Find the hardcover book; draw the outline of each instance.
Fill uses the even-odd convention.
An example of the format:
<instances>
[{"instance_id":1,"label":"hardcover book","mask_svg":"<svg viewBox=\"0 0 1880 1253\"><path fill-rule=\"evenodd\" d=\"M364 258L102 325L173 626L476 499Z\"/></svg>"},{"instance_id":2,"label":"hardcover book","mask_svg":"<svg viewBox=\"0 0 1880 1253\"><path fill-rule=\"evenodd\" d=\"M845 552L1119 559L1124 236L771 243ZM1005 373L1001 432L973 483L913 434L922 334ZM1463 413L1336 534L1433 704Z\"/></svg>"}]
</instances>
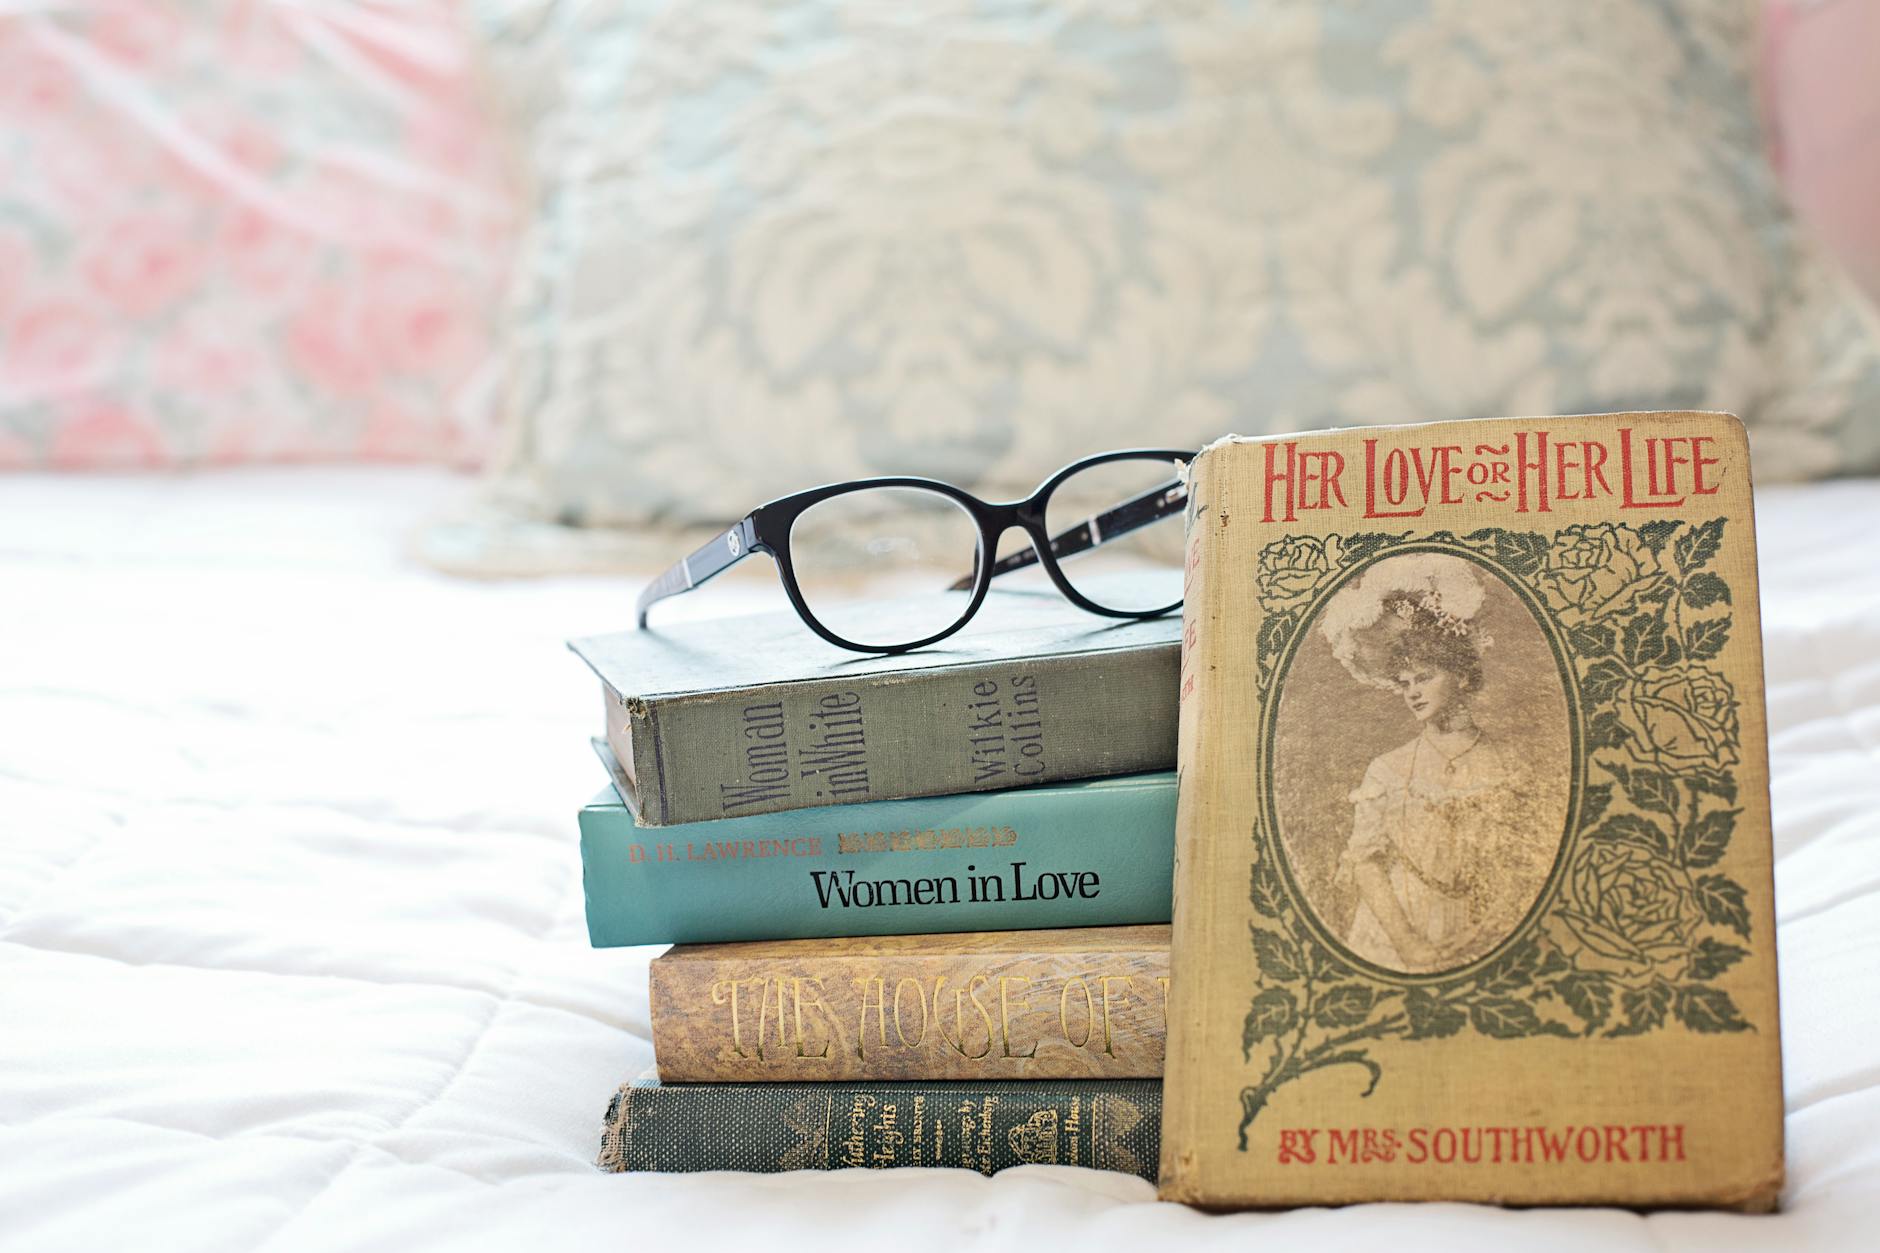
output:
<instances>
[{"instance_id":1,"label":"hardcover book","mask_svg":"<svg viewBox=\"0 0 1880 1253\"><path fill-rule=\"evenodd\" d=\"M1159 1149L1161 1085L1155 1080L917 1083L666 1084L645 1079L621 1087L608 1106L598 1164L603 1170L684 1172L718 1170L762 1172L915 1166L965 1168L989 1175L1008 1167L1031 1164L1083 1166L1155 1179Z\"/></svg>"},{"instance_id":2,"label":"hardcover book","mask_svg":"<svg viewBox=\"0 0 1880 1253\"><path fill-rule=\"evenodd\" d=\"M643 829L612 788L581 809L579 820L589 934L594 946L1007 930L1168 922L1170 912L1176 788L1173 773L1163 772L1011 790L799 810L669 828Z\"/></svg>"},{"instance_id":3,"label":"hardcover book","mask_svg":"<svg viewBox=\"0 0 1880 1253\"><path fill-rule=\"evenodd\" d=\"M846 653L813 636L792 613L716 619L578 640L570 644L603 681L607 737L625 775L626 797L642 827L682 824L806 808L1028 786L1073 779L1171 769L1175 759L1179 618L1113 621L1082 611L1051 589L994 590L975 618L956 635L929 649L888 656Z\"/></svg>"},{"instance_id":4,"label":"hardcover book","mask_svg":"<svg viewBox=\"0 0 1880 1253\"><path fill-rule=\"evenodd\" d=\"M669 1082L713 1081L1160 1078L1166 1022L1168 927L1132 926L678 946L653 961L650 972L651 1024L659 1075Z\"/></svg>"},{"instance_id":5,"label":"hardcover book","mask_svg":"<svg viewBox=\"0 0 1880 1253\"><path fill-rule=\"evenodd\" d=\"M1770 1208L1783 1182L1782 1109L1763 682L1748 451L1742 426L1726 414L1638 414L1459 422L1217 442L1194 463L1191 480L1175 914L1161 1195L1215 1208L1416 1199Z\"/></svg>"}]
</instances>

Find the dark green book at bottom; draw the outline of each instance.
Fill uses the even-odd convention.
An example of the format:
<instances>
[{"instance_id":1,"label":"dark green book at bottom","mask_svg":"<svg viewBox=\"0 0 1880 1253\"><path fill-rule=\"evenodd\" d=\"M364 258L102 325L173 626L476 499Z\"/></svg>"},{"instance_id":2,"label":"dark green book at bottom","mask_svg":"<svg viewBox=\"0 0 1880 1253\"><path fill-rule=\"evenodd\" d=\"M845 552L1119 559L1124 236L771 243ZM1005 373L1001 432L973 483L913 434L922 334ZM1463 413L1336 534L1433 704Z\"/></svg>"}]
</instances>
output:
<instances>
[{"instance_id":1,"label":"dark green book at bottom","mask_svg":"<svg viewBox=\"0 0 1880 1253\"><path fill-rule=\"evenodd\" d=\"M1162 1086L1159 1080L705 1084L669 1084L642 1079L621 1087L609 1105L598 1164L603 1170L682 1172L725 1170L771 1173L801 1169L952 1167L988 1173L1023 1164L1073 1165L1129 1173L1154 1182L1159 1160Z\"/></svg>"}]
</instances>

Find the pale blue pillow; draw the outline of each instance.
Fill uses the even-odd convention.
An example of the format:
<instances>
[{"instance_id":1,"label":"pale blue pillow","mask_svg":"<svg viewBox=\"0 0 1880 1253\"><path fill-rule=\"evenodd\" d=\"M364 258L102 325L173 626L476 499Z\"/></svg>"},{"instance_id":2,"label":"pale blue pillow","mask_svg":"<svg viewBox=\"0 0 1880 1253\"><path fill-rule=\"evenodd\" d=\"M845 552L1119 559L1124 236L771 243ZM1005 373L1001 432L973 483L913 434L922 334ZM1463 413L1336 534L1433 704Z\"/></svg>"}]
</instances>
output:
<instances>
[{"instance_id":1,"label":"pale blue pillow","mask_svg":"<svg viewBox=\"0 0 1880 1253\"><path fill-rule=\"evenodd\" d=\"M1072 456L1115 445L1200 445L1217 435L1376 422L1663 407L1732 409L1748 421L1762 480L1880 469L1880 355L1865 308L1804 244L1763 160L1749 77L1752 7L1738 0L1625 3L1060 3L936 4L477 0L480 37L532 177L534 215L514 288L504 361L511 446L496 470L494 501L514 515L585 524L719 523L774 494L841 477L914 470L1013 497Z\"/></svg>"}]
</instances>

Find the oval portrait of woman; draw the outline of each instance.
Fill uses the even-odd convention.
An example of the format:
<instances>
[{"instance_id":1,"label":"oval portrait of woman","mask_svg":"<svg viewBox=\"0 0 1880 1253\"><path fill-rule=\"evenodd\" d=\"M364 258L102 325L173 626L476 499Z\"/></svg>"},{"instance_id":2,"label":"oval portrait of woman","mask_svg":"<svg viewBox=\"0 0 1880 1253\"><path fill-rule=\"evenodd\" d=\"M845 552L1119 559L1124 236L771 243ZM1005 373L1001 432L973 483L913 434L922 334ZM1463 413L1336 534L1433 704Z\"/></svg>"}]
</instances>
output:
<instances>
[{"instance_id":1,"label":"oval portrait of woman","mask_svg":"<svg viewBox=\"0 0 1880 1253\"><path fill-rule=\"evenodd\" d=\"M1458 968L1489 954L1513 934L1545 888L1565 835L1571 784L1569 706L1546 630L1501 576L1462 557L1420 551L1383 558L1340 587L1310 621L1282 679L1271 754L1277 835L1294 882L1328 937L1360 959L1387 970L1419 975Z\"/></svg>"}]
</instances>

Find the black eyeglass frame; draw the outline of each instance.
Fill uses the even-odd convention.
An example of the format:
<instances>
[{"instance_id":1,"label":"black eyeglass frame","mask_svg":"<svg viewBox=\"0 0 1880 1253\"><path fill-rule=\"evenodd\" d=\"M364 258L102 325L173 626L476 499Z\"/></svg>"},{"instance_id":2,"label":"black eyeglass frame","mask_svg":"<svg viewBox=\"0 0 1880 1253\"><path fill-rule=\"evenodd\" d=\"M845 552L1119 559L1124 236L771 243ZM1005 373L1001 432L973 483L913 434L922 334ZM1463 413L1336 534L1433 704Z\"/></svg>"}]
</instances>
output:
<instances>
[{"instance_id":1,"label":"black eyeglass frame","mask_svg":"<svg viewBox=\"0 0 1880 1253\"><path fill-rule=\"evenodd\" d=\"M757 551L768 554L776 564L787 596L804 623L827 642L855 652L893 654L930 646L959 631L979 610L996 576L1040 562L1057 590L1079 608L1102 617L1149 620L1180 608L1181 599L1155 609L1130 611L1100 605L1078 591L1062 572L1058 559L1093 548L1115 537L1182 511L1187 491L1182 477L1122 502L1053 538L1046 529L1045 510L1052 493L1072 476L1099 465L1134 460L1188 463L1198 454L1192 449L1127 449L1098 454L1068 464L1046 479L1028 498L1012 502L988 502L952 484L924 477L896 476L853 480L806 490L769 501L668 569L643 590L637 604L638 626L645 630L653 603L690 591ZM972 590L966 610L947 628L910 643L868 644L846 639L821 623L802 595L790 553L789 535L797 519L810 508L832 498L861 491L895 487L926 490L946 496L964 509L979 529L973 572L948 590ZM1032 543L996 562L987 560L1013 526L1023 530Z\"/></svg>"}]
</instances>

